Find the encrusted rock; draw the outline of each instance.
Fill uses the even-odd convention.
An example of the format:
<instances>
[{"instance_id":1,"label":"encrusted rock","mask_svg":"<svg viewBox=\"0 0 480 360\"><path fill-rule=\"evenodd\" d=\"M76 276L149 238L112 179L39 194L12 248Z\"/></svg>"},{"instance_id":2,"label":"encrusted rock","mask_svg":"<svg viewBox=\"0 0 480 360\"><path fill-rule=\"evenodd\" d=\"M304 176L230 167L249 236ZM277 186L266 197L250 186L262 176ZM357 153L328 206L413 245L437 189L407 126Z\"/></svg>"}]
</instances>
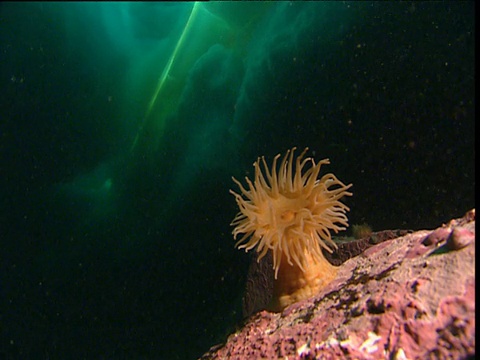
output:
<instances>
[{"instance_id":1,"label":"encrusted rock","mask_svg":"<svg viewBox=\"0 0 480 360\"><path fill-rule=\"evenodd\" d=\"M434 231L423 230L380 243L368 248L360 255L345 262L340 266L337 278L313 298L289 306L281 313L259 312L247 319L243 327L227 339L226 343L215 347L205 354L202 359L385 359L463 359L475 356L475 213L473 209L463 218L454 220Z\"/></svg>"},{"instance_id":2,"label":"encrusted rock","mask_svg":"<svg viewBox=\"0 0 480 360\"><path fill-rule=\"evenodd\" d=\"M453 250L459 250L467 246L474 241L475 237L474 233L468 229L463 227L457 227L453 229L453 230L447 240L446 245L448 249Z\"/></svg>"}]
</instances>

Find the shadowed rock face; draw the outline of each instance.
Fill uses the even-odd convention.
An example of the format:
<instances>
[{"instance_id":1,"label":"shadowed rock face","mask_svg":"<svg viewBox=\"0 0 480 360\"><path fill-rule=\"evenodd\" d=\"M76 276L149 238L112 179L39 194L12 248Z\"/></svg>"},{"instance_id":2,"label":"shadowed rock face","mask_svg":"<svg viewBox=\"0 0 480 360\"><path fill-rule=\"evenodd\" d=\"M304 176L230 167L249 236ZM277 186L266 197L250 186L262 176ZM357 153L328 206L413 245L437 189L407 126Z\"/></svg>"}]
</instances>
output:
<instances>
[{"instance_id":1,"label":"shadowed rock face","mask_svg":"<svg viewBox=\"0 0 480 360\"><path fill-rule=\"evenodd\" d=\"M230 336L225 344L216 346L204 355L201 359L283 358L315 358L320 356L327 359L428 358L473 358L475 350L475 210L471 210L463 218L452 220L435 230L425 230L409 233L393 231L377 233L380 242L374 245L364 239L359 240L345 250L350 258L341 264L336 279L315 297L289 306L281 313L260 312L249 318L241 329ZM264 283L268 285L268 271L264 269L262 277L252 270ZM360 250L364 250L359 256L351 255ZM391 234L401 235L389 240Z\"/></svg>"},{"instance_id":2,"label":"shadowed rock face","mask_svg":"<svg viewBox=\"0 0 480 360\"><path fill-rule=\"evenodd\" d=\"M265 308L272 298L274 282L273 255L269 252L257 263L257 252L252 256L252 260L249 268L245 290L245 294L243 298L243 316L247 317Z\"/></svg>"}]
</instances>

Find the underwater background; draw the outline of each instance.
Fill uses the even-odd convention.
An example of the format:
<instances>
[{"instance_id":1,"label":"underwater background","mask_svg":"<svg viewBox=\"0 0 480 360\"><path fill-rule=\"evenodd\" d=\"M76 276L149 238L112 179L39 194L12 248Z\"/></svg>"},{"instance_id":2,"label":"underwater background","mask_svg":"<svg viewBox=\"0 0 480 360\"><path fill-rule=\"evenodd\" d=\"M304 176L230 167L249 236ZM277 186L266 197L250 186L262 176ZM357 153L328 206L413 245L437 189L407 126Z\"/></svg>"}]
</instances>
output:
<instances>
[{"instance_id":1,"label":"underwater background","mask_svg":"<svg viewBox=\"0 0 480 360\"><path fill-rule=\"evenodd\" d=\"M318 160L329 158L331 162L321 173L332 172L345 183L353 183L353 196L347 199L350 224L368 223L374 230L434 228L474 207L474 1L402 2L106 3L0 3L0 359L194 359L219 342L242 323L241 303L250 255L235 249L230 223L238 210L229 189L235 187L230 177L251 176L255 159L264 154L268 160L296 145Z\"/></svg>"}]
</instances>

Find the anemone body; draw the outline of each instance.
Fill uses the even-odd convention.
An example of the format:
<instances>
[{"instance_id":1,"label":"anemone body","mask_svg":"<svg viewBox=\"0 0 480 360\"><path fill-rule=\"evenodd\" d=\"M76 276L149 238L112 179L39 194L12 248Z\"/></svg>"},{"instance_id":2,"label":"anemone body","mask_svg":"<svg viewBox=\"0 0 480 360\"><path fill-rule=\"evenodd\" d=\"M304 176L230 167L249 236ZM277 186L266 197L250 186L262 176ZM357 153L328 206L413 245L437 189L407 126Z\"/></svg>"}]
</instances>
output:
<instances>
[{"instance_id":1,"label":"anemone body","mask_svg":"<svg viewBox=\"0 0 480 360\"><path fill-rule=\"evenodd\" d=\"M321 166L330 162L327 158L317 163L311 158L304 158L307 148L294 160L294 148L286 153L277 167L279 153L274 159L271 168L268 167L264 157L258 158L254 165L255 172L253 182L246 176L247 189L233 177L240 190L240 194L231 190L240 210L232 222L234 239L241 235L235 246L246 251L254 249L259 253L258 262L262 259L268 251L272 251L275 276L274 292L270 309L278 311L292 303L312 296L335 277L336 269L322 256L322 247L331 253L336 246L329 231L337 232L346 229L349 223L345 213L350 209L339 200L343 197L352 195L347 191L351 185L345 185L332 174L327 174L318 179Z\"/></svg>"}]
</instances>

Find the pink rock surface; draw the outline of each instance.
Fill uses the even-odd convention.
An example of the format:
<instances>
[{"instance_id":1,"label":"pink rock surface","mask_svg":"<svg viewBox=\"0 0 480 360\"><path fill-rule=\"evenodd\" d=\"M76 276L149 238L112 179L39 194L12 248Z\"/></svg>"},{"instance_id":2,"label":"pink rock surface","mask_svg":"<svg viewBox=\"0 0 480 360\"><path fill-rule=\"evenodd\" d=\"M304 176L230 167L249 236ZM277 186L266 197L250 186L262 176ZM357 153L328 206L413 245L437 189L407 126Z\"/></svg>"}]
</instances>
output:
<instances>
[{"instance_id":1,"label":"pink rock surface","mask_svg":"<svg viewBox=\"0 0 480 360\"><path fill-rule=\"evenodd\" d=\"M291 305L281 313L260 312L250 317L241 329L229 336L225 344L214 346L201 359L417 359L462 359L475 355L475 209L460 219L453 220L435 230L424 230L378 244L340 266L338 275L335 281L313 298Z\"/></svg>"}]
</instances>

